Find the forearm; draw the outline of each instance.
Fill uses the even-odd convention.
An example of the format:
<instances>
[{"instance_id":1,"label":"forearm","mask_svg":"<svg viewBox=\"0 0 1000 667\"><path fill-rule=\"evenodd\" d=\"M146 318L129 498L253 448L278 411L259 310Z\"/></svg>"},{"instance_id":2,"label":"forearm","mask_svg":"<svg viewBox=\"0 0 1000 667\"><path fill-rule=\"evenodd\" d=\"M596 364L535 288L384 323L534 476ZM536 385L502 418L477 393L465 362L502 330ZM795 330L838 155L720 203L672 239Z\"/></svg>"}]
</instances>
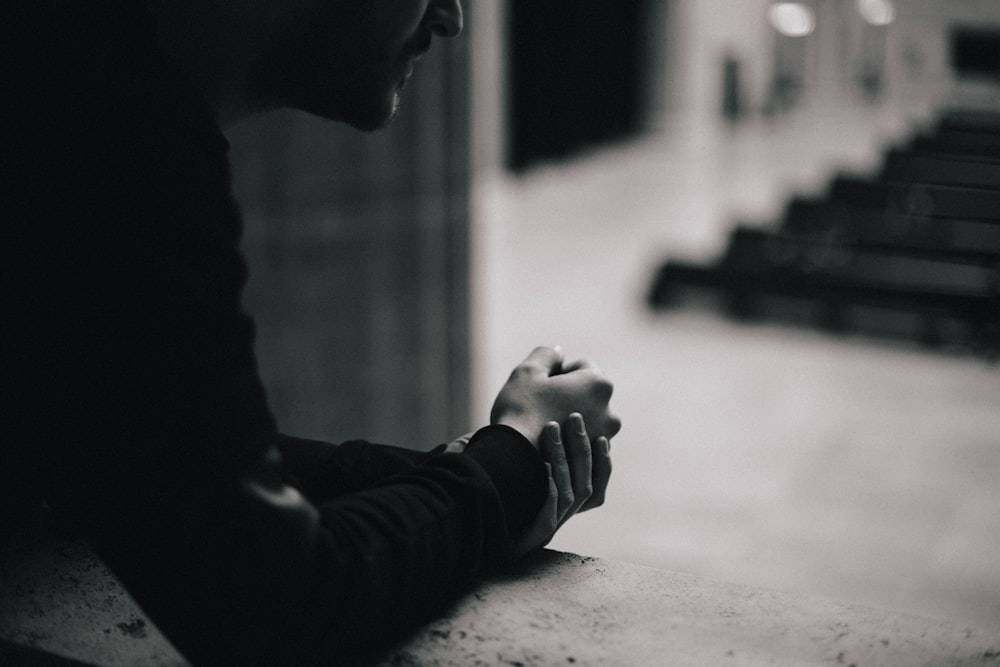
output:
<instances>
[{"instance_id":1,"label":"forearm","mask_svg":"<svg viewBox=\"0 0 1000 667\"><path fill-rule=\"evenodd\" d=\"M230 481L203 490L185 489L149 502L143 512L131 512L123 522L107 522L97 541L108 562L167 635L195 664L308 664L319 656L333 657L391 640L430 618L463 591L479 573L503 559L510 550L514 532L522 529L541 505L545 492L545 469L529 444L493 427L473 440L468 453L435 455L365 491L337 495L317 507L284 482L280 454L273 447L256 468Z\"/></svg>"},{"instance_id":2,"label":"forearm","mask_svg":"<svg viewBox=\"0 0 1000 667\"><path fill-rule=\"evenodd\" d=\"M429 457L431 453L372 443L362 440L354 440L336 444L284 435L279 435L275 444L281 453L286 480L298 489L313 503L321 503L340 495L352 493L369 488L381 480L407 471Z\"/></svg>"}]
</instances>

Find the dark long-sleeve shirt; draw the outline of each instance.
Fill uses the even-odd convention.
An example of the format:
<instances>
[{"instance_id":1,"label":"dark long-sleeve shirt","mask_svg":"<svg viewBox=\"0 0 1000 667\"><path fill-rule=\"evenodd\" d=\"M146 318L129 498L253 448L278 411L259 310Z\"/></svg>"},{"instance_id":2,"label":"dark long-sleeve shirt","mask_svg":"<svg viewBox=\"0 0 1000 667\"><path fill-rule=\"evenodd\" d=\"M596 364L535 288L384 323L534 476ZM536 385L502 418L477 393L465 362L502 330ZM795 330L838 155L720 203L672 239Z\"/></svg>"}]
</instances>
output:
<instances>
[{"instance_id":1,"label":"dark long-sleeve shirt","mask_svg":"<svg viewBox=\"0 0 1000 667\"><path fill-rule=\"evenodd\" d=\"M158 50L151 24L136 0L38 0L9 7L2 24L3 76L3 265L2 324L3 394L0 457L0 519L44 498L63 520L87 534L150 616L191 660L208 664L307 664L396 638L443 608L484 570L508 557L512 542L539 510L547 488L544 466L531 444L512 429L492 425L477 433L464 454L412 451L361 442L333 445L282 437L270 413L253 354L253 323L240 306L246 268L238 247L242 223L230 189L226 142L205 104Z\"/></svg>"}]
</instances>

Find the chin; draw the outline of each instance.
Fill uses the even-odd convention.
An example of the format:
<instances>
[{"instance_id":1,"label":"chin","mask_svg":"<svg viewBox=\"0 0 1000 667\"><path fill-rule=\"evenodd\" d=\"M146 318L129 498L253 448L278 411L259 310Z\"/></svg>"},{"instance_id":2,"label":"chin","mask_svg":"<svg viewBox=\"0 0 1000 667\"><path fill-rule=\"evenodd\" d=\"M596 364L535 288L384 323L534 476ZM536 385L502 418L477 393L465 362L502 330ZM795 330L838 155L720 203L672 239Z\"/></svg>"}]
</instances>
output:
<instances>
[{"instance_id":1,"label":"chin","mask_svg":"<svg viewBox=\"0 0 1000 667\"><path fill-rule=\"evenodd\" d=\"M400 97L398 92L388 96L370 100L366 103L356 103L348 106L326 103L322 100L312 100L306 103L290 105L302 111L331 121L344 123L360 131L370 133L384 129L393 122L398 113L400 105Z\"/></svg>"},{"instance_id":2,"label":"chin","mask_svg":"<svg viewBox=\"0 0 1000 667\"><path fill-rule=\"evenodd\" d=\"M395 91L386 99L381 100L376 104L372 105L360 115L357 122L351 125L362 131L372 132L384 129L390 125L397 117L400 107L400 95L399 91Z\"/></svg>"}]
</instances>

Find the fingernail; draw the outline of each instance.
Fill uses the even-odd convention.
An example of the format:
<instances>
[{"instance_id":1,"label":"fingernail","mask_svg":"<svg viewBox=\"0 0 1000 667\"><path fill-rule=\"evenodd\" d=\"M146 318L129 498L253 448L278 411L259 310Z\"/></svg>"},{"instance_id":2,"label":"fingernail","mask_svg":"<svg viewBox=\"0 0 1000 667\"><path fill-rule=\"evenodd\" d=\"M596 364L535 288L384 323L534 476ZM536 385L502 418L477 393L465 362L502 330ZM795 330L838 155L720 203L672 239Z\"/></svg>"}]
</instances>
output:
<instances>
[{"instance_id":1,"label":"fingernail","mask_svg":"<svg viewBox=\"0 0 1000 667\"><path fill-rule=\"evenodd\" d=\"M561 430L558 424L554 422L549 422L546 426L549 436L553 442L557 444L561 442Z\"/></svg>"},{"instance_id":2,"label":"fingernail","mask_svg":"<svg viewBox=\"0 0 1000 667\"><path fill-rule=\"evenodd\" d=\"M579 434L583 434L586 432L583 418L581 414L577 413L573 413L570 417L575 429Z\"/></svg>"}]
</instances>

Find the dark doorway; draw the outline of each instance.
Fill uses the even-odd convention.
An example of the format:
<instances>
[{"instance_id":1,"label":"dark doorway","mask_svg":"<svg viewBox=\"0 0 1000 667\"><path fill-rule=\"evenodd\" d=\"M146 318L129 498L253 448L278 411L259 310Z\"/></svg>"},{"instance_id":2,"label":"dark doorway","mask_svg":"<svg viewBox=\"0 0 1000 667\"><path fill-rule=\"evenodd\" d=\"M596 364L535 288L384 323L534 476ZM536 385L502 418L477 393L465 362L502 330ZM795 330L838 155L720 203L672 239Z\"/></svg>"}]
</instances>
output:
<instances>
[{"instance_id":1,"label":"dark doorway","mask_svg":"<svg viewBox=\"0 0 1000 667\"><path fill-rule=\"evenodd\" d=\"M1000 79L1000 25L991 28L977 27L960 27L953 29L951 37L951 64L955 71L963 77Z\"/></svg>"},{"instance_id":2,"label":"dark doorway","mask_svg":"<svg viewBox=\"0 0 1000 667\"><path fill-rule=\"evenodd\" d=\"M508 31L509 53L509 133L507 163L512 169L521 169L540 160L559 158L586 147L629 135L639 128L641 117L644 41L647 32L643 24L648 0L510 0Z\"/></svg>"}]
</instances>

